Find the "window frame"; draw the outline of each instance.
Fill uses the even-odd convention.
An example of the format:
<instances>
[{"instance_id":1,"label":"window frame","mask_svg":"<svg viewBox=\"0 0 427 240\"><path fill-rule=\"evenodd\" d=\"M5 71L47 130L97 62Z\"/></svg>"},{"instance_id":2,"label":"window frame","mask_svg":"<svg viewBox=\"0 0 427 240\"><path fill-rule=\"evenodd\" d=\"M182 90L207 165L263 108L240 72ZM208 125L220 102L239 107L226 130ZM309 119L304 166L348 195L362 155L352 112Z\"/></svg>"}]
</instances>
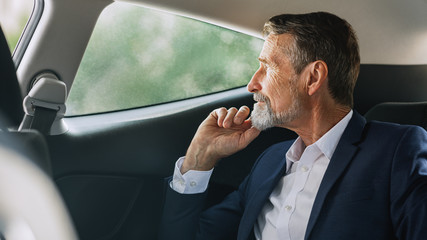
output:
<instances>
[{"instance_id":1,"label":"window frame","mask_svg":"<svg viewBox=\"0 0 427 240\"><path fill-rule=\"evenodd\" d=\"M44 9L44 0L33 0L33 3L34 2L32 11L24 28L13 52L12 55L12 59L15 65L16 70L18 68L21 62L25 52L39 23L43 13Z\"/></svg>"}]
</instances>

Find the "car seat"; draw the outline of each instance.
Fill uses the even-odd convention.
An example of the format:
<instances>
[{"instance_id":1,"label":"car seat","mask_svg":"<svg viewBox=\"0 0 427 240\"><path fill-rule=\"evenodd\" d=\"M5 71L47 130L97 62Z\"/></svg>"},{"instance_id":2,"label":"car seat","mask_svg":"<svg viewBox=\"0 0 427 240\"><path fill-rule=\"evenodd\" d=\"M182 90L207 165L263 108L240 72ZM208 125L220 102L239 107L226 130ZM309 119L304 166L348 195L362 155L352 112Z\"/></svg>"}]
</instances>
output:
<instances>
[{"instance_id":1,"label":"car seat","mask_svg":"<svg viewBox=\"0 0 427 240\"><path fill-rule=\"evenodd\" d=\"M400 102L387 102L385 103L381 103L376 105L367 112L364 116L369 120L373 120L391 122L400 124L404 124L415 125L420 126L427 130L427 102L410 102L406 103Z\"/></svg>"}]
</instances>

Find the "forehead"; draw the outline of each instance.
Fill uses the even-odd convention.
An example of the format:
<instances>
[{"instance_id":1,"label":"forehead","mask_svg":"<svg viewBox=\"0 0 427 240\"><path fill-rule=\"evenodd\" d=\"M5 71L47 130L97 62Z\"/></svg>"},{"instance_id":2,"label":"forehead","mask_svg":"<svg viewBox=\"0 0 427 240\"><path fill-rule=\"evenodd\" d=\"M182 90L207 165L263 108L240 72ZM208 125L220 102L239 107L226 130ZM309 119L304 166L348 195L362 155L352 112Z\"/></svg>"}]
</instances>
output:
<instances>
[{"instance_id":1,"label":"forehead","mask_svg":"<svg viewBox=\"0 0 427 240\"><path fill-rule=\"evenodd\" d=\"M271 34L267 36L264 43L263 48L259 57L261 61L269 63L273 63L278 65L284 61L288 62L288 57L286 54L291 47L293 43L293 39L292 35L284 33L286 34Z\"/></svg>"}]
</instances>

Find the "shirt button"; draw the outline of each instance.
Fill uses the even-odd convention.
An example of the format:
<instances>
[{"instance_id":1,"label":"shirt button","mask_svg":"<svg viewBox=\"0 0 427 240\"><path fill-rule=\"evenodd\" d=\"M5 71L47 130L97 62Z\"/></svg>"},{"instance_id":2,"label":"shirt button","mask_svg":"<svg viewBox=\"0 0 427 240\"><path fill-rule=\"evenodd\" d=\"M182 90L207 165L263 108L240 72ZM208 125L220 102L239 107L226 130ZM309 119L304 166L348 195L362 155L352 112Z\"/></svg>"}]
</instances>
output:
<instances>
[{"instance_id":1,"label":"shirt button","mask_svg":"<svg viewBox=\"0 0 427 240\"><path fill-rule=\"evenodd\" d=\"M302 166L301 169L301 171L306 172L310 169L306 166Z\"/></svg>"},{"instance_id":2,"label":"shirt button","mask_svg":"<svg viewBox=\"0 0 427 240\"><path fill-rule=\"evenodd\" d=\"M190 184L191 187L194 187L198 184L194 181L191 181Z\"/></svg>"},{"instance_id":3,"label":"shirt button","mask_svg":"<svg viewBox=\"0 0 427 240\"><path fill-rule=\"evenodd\" d=\"M184 181L183 180L179 180L178 182L181 186L185 185Z\"/></svg>"},{"instance_id":4,"label":"shirt button","mask_svg":"<svg viewBox=\"0 0 427 240\"><path fill-rule=\"evenodd\" d=\"M288 212L289 211L292 209L292 206L288 205L286 205L285 208Z\"/></svg>"}]
</instances>

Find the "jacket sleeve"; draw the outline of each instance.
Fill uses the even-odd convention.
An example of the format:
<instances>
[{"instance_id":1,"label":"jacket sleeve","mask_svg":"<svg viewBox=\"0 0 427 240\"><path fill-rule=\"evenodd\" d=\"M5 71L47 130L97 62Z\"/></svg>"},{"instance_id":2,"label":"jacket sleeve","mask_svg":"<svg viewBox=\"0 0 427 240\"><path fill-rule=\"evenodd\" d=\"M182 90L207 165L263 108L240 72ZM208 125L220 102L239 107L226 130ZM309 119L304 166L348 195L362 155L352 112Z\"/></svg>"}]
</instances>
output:
<instances>
[{"instance_id":1,"label":"jacket sleeve","mask_svg":"<svg viewBox=\"0 0 427 240\"><path fill-rule=\"evenodd\" d=\"M238 190L228 195L221 203L203 211L206 198L208 192L197 194L180 194L171 189L168 184L165 195L164 209L159 234L159 239L164 240L174 239L175 240L186 239L184 240L201 239L205 240L214 239L222 240L229 239L236 239L238 226L243 212L241 190L246 184L246 179L240 186Z\"/></svg>"},{"instance_id":2,"label":"jacket sleeve","mask_svg":"<svg viewBox=\"0 0 427 240\"><path fill-rule=\"evenodd\" d=\"M195 194L180 194L171 189L168 182L166 189L164 207L159 236L161 240L191 240L195 239L206 240L236 240L242 216L245 210L249 189L257 188L256 184L261 184L253 179L262 179L267 174L262 166L265 166L264 161L271 162L272 158L278 161L282 161L286 149L291 145L292 141L285 144L281 143L273 145L262 153L254 164L250 173L239 186L237 190L231 193L220 203L204 210L207 193ZM262 172L263 176L256 175L257 172ZM274 164L268 164L267 168L272 165L275 166Z\"/></svg>"},{"instance_id":3,"label":"jacket sleeve","mask_svg":"<svg viewBox=\"0 0 427 240\"><path fill-rule=\"evenodd\" d=\"M392 169L390 196L391 206L391 217L397 239L424 239L427 235L427 134L422 128L416 127L411 127L406 132L402 138L395 153Z\"/></svg>"}]
</instances>

